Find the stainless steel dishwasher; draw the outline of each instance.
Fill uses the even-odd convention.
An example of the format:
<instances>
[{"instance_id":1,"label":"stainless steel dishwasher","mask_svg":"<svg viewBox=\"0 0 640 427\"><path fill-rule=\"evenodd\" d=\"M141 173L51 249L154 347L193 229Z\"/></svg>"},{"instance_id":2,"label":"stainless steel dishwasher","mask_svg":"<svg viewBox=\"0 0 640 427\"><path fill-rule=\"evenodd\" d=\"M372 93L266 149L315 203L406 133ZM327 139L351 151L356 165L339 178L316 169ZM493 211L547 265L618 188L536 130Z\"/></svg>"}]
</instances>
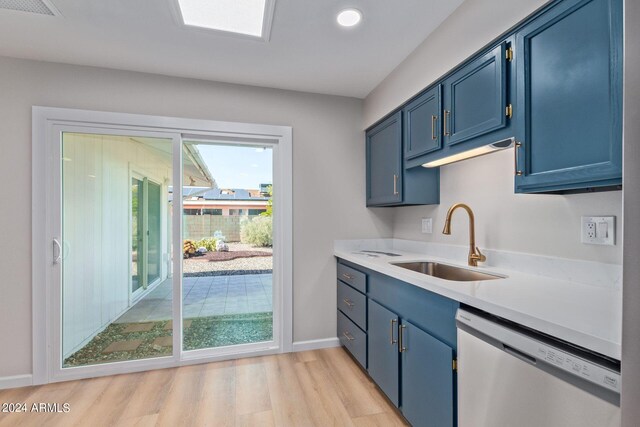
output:
<instances>
[{"instance_id":1,"label":"stainless steel dishwasher","mask_svg":"<svg viewBox=\"0 0 640 427\"><path fill-rule=\"evenodd\" d=\"M472 309L459 309L456 317L458 330L458 427L619 427L621 422L619 405L620 381L619 363L512 323Z\"/></svg>"}]
</instances>

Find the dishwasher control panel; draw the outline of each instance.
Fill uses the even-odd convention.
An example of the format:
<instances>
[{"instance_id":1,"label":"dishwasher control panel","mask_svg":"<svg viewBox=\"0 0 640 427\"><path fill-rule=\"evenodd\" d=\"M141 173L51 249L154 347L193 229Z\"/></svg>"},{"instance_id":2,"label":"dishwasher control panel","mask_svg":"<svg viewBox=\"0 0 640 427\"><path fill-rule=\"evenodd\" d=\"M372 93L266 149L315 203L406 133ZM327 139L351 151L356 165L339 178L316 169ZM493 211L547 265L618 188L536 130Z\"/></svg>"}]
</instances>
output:
<instances>
[{"instance_id":1,"label":"dishwasher control panel","mask_svg":"<svg viewBox=\"0 0 640 427\"><path fill-rule=\"evenodd\" d=\"M541 361L545 362L563 370L609 389L616 392L620 393L620 374L578 357L544 344L538 344L537 353L534 357Z\"/></svg>"},{"instance_id":2,"label":"dishwasher control panel","mask_svg":"<svg viewBox=\"0 0 640 427\"><path fill-rule=\"evenodd\" d=\"M459 309L456 317L459 327L463 326L479 332L485 336L491 337L494 345L508 352L513 356L533 365L544 364L557 368L569 375L581 378L591 383L620 394L620 373L599 364L563 350L524 334L516 329L500 324L481 316Z\"/></svg>"}]
</instances>

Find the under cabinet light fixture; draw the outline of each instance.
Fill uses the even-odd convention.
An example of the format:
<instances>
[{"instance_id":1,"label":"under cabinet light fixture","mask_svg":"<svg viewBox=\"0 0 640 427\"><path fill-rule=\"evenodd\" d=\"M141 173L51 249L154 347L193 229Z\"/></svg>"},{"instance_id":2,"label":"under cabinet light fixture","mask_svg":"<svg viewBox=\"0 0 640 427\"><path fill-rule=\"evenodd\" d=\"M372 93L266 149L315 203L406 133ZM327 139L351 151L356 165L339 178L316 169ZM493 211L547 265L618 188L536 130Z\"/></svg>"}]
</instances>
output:
<instances>
[{"instance_id":1,"label":"under cabinet light fixture","mask_svg":"<svg viewBox=\"0 0 640 427\"><path fill-rule=\"evenodd\" d=\"M421 165L426 168L433 168L457 162L471 158L480 156L512 147L514 143L514 138L510 138L504 140L459 153L429 162Z\"/></svg>"},{"instance_id":2,"label":"under cabinet light fixture","mask_svg":"<svg viewBox=\"0 0 640 427\"><path fill-rule=\"evenodd\" d=\"M225 33L258 39L268 40L274 11L275 0L174 0L177 4L181 21L186 26L218 31Z\"/></svg>"}]
</instances>

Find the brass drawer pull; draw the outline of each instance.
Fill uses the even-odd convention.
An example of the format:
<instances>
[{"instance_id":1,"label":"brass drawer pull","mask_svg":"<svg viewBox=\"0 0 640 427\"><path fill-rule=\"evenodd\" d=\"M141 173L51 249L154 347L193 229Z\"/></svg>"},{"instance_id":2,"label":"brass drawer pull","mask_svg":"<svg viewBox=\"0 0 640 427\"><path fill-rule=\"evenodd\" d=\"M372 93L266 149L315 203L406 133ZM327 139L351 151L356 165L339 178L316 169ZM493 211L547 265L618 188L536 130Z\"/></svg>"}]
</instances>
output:
<instances>
[{"instance_id":1,"label":"brass drawer pull","mask_svg":"<svg viewBox=\"0 0 640 427\"><path fill-rule=\"evenodd\" d=\"M448 122L448 117L450 114L450 112L448 110L444 110L444 124L443 122L444 130L444 135L446 136L450 136L450 132L449 132L447 124Z\"/></svg>"},{"instance_id":2,"label":"brass drawer pull","mask_svg":"<svg viewBox=\"0 0 640 427\"><path fill-rule=\"evenodd\" d=\"M406 328L406 326L404 325L400 325L399 330L399 352L401 353L407 351L407 349L404 345L404 331Z\"/></svg>"},{"instance_id":3,"label":"brass drawer pull","mask_svg":"<svg viewBox=\"0 0 640 427\"><path fill-rule=\"evenodd\" d=\"M345 273L344 274L343 272L342 277L348 280L352 280L353 278L352 276Z\"/></svg>"},{"instance_id":4,"label":"brass drawer pull","mask_svg":"<svg viewBox=\"0 0 640 427\"><path fill-rule=\"evenodd\" d=\"M394 174L393 177L393 195L398 195L397 187L398 175Z\"/></svg>"},{"instance_id":5,"label":"brass drawer pull","mask_svg":"<svg viewBox=\"0 0 640 427\"><path fill-rule=\"evenodd\" d=\"M356 339L350 335L346 330L344 333L343 331L343 335L347 340L352 341Z\"/></svg>"},{"instance_id":6,"label":"brass drawer pull","mask_svg":"<svg viewBox=\"0 0 640 427\"><path fill-rule=\"evenodd\" d=\"M397 341L394 337L394 327L397 322L397 319L391 319L390 339L391 346L397 343Z\"/></svg>"},{"instance_id":7,"label":"brass drawer pull","mask_svg":"<svg viewBox=\"0 0 640 427\"><path fill-rule=\"evenodd\" d=\"M519 170L518 165L518 159L519 151L522 145L520 142L516 141L514 145L514 167L515 175L518 176L522 176L523 174L522 170Z\"/></svg>"},{"instance_id":8,"label":"brass drawer pull","mask_svg":"<svg viewBox=\"0 0 640 427\"><path fill-rule=\"evenodd\" d=\"M437 116L433 115L432 116L432 124L431 122L432 129L432 133L431 138L432 136L432 140L437 140L437 136L435 132L436 128L436 126Z\"/></svg>"},{"instance_id":9,"label":"brass drawer pull","mask_svg":"<svg viewBox=\"0 0 640 427\"><path fill-rule=\"evenodd\" d=\"M354 307L355 305L355 303L354 303L348 299L344 299L343 302L350 308Z\"/></svg>"}]
</instances>

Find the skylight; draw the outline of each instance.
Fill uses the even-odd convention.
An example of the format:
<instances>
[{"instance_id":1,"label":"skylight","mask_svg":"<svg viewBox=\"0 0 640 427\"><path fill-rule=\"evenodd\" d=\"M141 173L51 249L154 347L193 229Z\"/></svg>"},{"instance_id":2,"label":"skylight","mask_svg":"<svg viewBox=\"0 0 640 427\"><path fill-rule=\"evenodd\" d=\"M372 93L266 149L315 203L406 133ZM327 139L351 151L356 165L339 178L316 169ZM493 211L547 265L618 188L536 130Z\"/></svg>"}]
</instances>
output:
<instances>
[{"instance_id":1,"label":"skylight","mask_svg":"<svg viewBox=\"0 0 640 427\"><path fill-rule=\"evenodd\" d=\"M221 31L257 37L263 37L263 31L266 12L267 0L178 0L183 21L185 25L199 27Z\"/></svg>"}]
</instances>

